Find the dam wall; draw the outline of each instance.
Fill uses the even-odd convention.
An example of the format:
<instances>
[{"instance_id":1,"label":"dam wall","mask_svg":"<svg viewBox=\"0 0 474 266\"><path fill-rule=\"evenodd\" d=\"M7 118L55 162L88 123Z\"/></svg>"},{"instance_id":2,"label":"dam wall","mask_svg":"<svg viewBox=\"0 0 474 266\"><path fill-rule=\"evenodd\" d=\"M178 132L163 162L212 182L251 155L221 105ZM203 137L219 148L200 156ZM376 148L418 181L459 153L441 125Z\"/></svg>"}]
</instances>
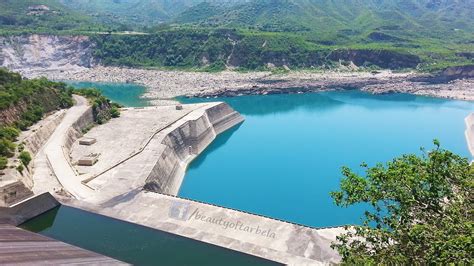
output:
<instances>
[{"instance_id":1,"label":"dam wall","mask_svg":"<svg viewBox=\"0 0 474 266\"><path fill-rule=\"evenodd\" d=\"M66 142L64 144L64 148L68 151L69 151L76 140L80 138L83 134L83 130L89 127L94 124L94 120L93 111L92 107L89 107L85 113L84 111L84 114L80 116L78 120L72 124L72 126L68 129L67 134Z\"/></svg>"},{"instance_id":2,"label":"dam wall","mask_svg":"<svg viewBox=\"0 0 474 266\"><path fill-rule=\"evenodd\" d=\"M330 247L335 238L346 231L343 227L319 228L313 228L263 216L179 197L143 191L138 191L124 201L111 205L96 205L74 200L65 202L63 204L129 222L215 245L288 265L335 265L340 263L341 258L337 251Z\"/></svg>"},{"instance_id":3,"label":"dam wall","mask_svg":"<svg viewBox=\"0 0 474 266\"><path fill-rule=\"evenodd\" d=\"M187 165L211 143L215 139L217 135L234 126L244 121L244 118L225 103L218 103L208 108L195 111L186 116L184 122L178 122L176 126L169 129L164 129L167 131L161 143L165 146L160 158L156 163L151 172L146 180L145 189L155 192L173 195L177 194L182 183Z\"/></svg>"},{"instance_id":4,"label":"dam wall","mask_svg":"<svg viewBox=\"0 0 474 266\"><path fill-rule=\"evenodd\" d=\"M49 119L43 124L36 129L30 135L26 136L23 140L25 143L25 147L35 156L41 148L49 138L56 128L61 122L65 115L65 111L62 110Z\"/></svg>"},{"instance_id":5,"label":"dam wall","mask_svg":"<svg viewBox=\"0 0 474 266\"><path fill-rule=\"evenodd\" d=\"M465 118L466 129L465 134L468 147L469 150L472 156L474 157L474 113L472 113Z\"/></svg>"},{"instance_id":6,"label":"dam wall","mask_svg":"<svg viewBox=\"0 0 474 266\"><path fill-rule=\"evenodd\" d=\"M18 225L24 223L24 222L52 209L60 205L60 204L50 193L44 193L28 199L22 202L20 202L10 207L0 207L0 223L5 223L17 226Z\"/></svg>"}]
</instances>

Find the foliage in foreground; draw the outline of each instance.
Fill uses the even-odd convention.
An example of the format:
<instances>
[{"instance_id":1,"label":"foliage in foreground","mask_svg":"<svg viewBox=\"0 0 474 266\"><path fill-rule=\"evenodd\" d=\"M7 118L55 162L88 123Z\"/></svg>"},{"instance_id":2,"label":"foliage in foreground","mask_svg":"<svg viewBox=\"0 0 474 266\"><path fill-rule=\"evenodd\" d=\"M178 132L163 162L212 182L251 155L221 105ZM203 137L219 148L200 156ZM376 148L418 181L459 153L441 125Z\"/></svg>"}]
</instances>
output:
<instances>
[{"instance_id":1,"label":"foliage in foreground","mask_svg":"<svg viewBox=\"0 0 474 266\"><path fill-rule=\"evenodd\" d=\"M350 228L346 234L341 235L333 245L343 257L343 262L347 264L399 264L412 265L432 263L440 264L459 263L468 265L474 262L472 258L474 229L473 216L474 205L472 193L474 182L474 170L466 159L440 148L439 143L435 141L435 148L422 156L412 155L404 155L384 165L380 164L371 168L366 167L366 177L359 176L347 168L342 168L344 177L340 185L340 191L330 193L338 206L344 207L359 203L369 203L373 210L365 212L365 221L363 225Z\"/></svg>"}]
</instances>

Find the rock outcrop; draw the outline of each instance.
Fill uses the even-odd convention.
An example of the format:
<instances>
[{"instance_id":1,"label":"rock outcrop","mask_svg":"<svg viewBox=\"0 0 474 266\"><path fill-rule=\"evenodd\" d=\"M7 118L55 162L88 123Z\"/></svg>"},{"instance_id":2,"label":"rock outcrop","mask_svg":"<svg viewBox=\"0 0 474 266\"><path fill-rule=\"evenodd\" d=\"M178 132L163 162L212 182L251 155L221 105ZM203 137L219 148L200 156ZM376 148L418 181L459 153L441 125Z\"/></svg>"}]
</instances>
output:
<instances>
[{"instance_id":1,"label":"rock outcrop","mask_svg":"<svg viewBox=\"0 0 474 266\"><path fill-rule=\"evenodd\" d=\"M412 68L416 68L419 63L420 65L421 60L418 56L410 54L387 50L376 50L362 49L358 50L348 49L339 49L341 50L336 50L330 53L328 57L331 60L336 61L341 60L354 62L353 63L358 66L368 65L375 65L382 68L391 69Z\"/></svg>"},{"instance_id":2,"label":"rock outcrop","mask_svg":"<svg viewBox=\"0 0 474 266\"><path fill-rule=\"evenodd\" d=\"M440 73L440 78L444 80L445 81L449 81L457 79L467 79L474 78L474 65L466 65L464 66L458 66L446 68L445 70Z\"/></svg>"},{"instance_id":3,"label":"rock outcrop","mask_svg":"<svg viewBox=\"0 0 474 266\"><path fill-rule=\"evenodd\" d=\"M71 70L83 68L88 68L97 64L92 55L94 44L87 36L68 36L36 35L0 37L0 65L14 71L18 71L26 74L30 71L39 70Z\"/></svg>"}]
</instances>

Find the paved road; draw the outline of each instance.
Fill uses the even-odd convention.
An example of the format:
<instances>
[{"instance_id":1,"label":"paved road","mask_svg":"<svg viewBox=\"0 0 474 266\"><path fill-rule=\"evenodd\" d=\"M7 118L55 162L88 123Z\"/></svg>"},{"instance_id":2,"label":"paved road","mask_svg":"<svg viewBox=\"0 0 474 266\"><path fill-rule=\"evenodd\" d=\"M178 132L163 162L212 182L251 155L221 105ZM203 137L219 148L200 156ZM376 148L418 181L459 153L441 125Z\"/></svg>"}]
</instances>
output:
<instances>
[{"instance_id":1,"label":"paved road","mask_svg":"<svg viewBox=\"0 0 474 266\"><path fill-rule=\"evenodd\" d=\"M64 118L44 146L44 152L51 166L54 173L65 190L66 190L78 199L83 200L91 197L93 193L93 190L82 184L80 179L71 167L62 148L66 142L67 132L74 122L88 110L88 100L80 96L74 95L74 97L76 104L68 110Z\"/></svg>"}]
</instances>

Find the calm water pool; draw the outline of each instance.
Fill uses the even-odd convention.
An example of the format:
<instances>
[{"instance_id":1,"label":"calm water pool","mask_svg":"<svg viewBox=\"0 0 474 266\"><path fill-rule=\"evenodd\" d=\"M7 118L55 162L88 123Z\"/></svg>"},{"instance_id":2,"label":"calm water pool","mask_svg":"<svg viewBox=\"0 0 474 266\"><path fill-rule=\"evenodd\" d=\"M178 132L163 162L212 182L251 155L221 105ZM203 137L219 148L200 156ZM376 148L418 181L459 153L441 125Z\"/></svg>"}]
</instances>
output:
<instances>
[{"instance_id":1,"label":"calm water pool","mask_svg":"<svg viewBox=\"0 0 474 266\"><path fill-rule=\"evenodd\" d=\"M144 227L76 209L65 206L61 206L21 225L22 228L48 236L58 240L136 265L237 265L278 265L269 261L212 245Z\"/></svg>"},{"instance_id":2,"label":"calm water pool","mask_svg":"<svg viewBox=\"0 0 474 266\"><path fill-rule=\"evenodd\" d=\"M67 81L66 83L76 88L96 88L101 91L104 95L113 101L118 103L127 107L141 107L148 106L150 102L140 97L146 92L146 88L142 86L134 84L116 83L108 83L86 82L79 82Z\"/></svg>"},{"instance_id":3,"label":"calm water pool","mask_svg":"<svg viewBox=\"0 0 474 266\"><path fill-rule=\"evenodd\" d=\"M180 196L313 226L330 226L359 223L364 206L341 208L334 205L328 193L337 189L341 177L340 169L343 165L361 171L359 165L363 162L373 165L378 162L384 162L404 153L420 153L420 147L432 148L432 139L439 139L443 147L465 156L469 156L464 135L464 117L474 110L474 103L399 94L395 95L372 95L357 91L288 95L250 96L215 99L179 99L183 102L225 101L247 118L242 125L222 134L190 165L180 191Z\"/></svg>"}]
</instances>

